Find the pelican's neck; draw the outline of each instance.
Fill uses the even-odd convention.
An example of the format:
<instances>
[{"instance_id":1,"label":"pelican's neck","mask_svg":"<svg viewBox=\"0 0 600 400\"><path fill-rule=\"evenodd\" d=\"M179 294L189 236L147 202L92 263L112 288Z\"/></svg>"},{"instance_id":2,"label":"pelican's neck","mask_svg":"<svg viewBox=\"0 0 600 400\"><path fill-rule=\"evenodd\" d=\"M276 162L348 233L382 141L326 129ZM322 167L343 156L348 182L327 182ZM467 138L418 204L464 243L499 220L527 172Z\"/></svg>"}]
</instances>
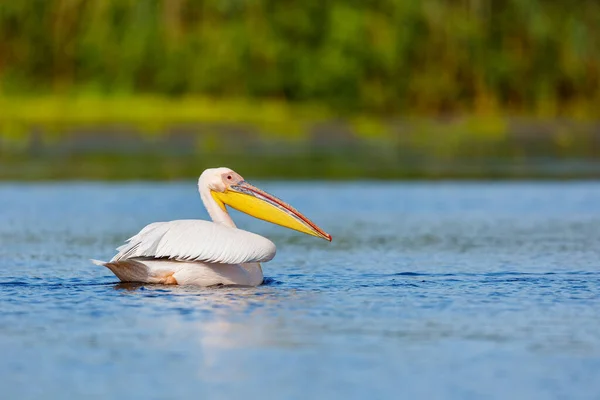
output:
<instances>
[{"instance_id":1,"label":"pelican's neck","mask_svg":"<svg viewBox=\"0 0 600 400\"><path fill-rule=\"evenodd\" d=\"M208 187L199 185L199 189L200 195L204 205L213 221L213 222L221 224L230 227L235 228L236 226L229 214L220 207L212 196Z\"/></svg>"},{"instance_id":2,"label":"pelican's neck","mask_svg":"<svg viewBox=\"0 0 600 400\"><path fill-rule=\"evenodd\" d=\"M219 206L213 197L207 184L204 183L201 176L198 186L200 195L204 205L213 221L213 222L225 225L229 227L236 228L235 224L228 213ZM239 265L248 273L248 285L255 286L259 285L264 281L263 272L260 263L248 263Z\"/></svg>"}]
</instances>

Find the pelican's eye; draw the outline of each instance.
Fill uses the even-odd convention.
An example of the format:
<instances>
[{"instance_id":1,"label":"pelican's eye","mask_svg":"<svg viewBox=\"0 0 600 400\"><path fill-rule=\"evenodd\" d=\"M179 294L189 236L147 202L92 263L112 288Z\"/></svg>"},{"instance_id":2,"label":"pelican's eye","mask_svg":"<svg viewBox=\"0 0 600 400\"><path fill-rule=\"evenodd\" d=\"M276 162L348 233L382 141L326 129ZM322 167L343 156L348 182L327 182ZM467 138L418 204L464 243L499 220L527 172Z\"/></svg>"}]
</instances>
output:
<instances>
[{"instance_id":1,"label":"pelican's eye","mask_svg":"<svg viewBox=\"0 0 600 400\"><path fill-rule=\"evenodd\" d=\"M232 178L231 174L230 176L229 174L227 177L228 180L231 180Z\"/></svg>"}]
</instances>

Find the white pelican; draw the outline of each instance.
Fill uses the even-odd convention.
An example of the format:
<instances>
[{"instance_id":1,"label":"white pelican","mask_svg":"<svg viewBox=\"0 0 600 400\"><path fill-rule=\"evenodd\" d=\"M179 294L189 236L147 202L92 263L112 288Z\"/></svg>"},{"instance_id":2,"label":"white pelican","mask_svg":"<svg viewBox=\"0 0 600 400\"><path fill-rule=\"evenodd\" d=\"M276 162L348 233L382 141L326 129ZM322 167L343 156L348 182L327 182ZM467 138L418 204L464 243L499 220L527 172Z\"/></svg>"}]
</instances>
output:
<instances>
[{"instance_id":1,"label":"white pelican","mask_svg":"<svg viewBox=\"0 0 600 400\"><path fill-rule=\"evenodd\" d=\"M95 264L107 266L121 281L151 283L208 286L219 285L259 286L263 281L263 273L260 263L270 261L276 253L275 245L264 237L237 228L227 211L226 205L260 219L311 235L331 241L332 237L288 204L246 182L239 174L228 168L205 169L197 182L201 198L213 222L201 220L179 220L149 224L117 250L117 254L108 262L92 260Z\"/></svg>"}]
</instances>

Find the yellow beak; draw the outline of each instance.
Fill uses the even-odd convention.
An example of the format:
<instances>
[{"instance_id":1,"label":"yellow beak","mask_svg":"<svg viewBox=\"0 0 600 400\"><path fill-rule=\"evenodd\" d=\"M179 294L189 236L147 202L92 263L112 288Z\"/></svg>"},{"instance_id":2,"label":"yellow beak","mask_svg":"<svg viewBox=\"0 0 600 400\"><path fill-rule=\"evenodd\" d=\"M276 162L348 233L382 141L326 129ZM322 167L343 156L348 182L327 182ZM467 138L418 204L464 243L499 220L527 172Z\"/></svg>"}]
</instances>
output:
<instances>
[{"instance_id":1,"label":"yellow beak","mask_svg":"<svg viewBox=\"0 0 600 400\"><path fill-rule=\"evenodd\" d=\"M331 241L332 237L298 211L286 203L246 182L243 181L239 183L231 186L223 192L211 192L213 197L221 207L225 210L225 204L237 210L245 213L259 219Z\"/></svg>"}]
</instances>

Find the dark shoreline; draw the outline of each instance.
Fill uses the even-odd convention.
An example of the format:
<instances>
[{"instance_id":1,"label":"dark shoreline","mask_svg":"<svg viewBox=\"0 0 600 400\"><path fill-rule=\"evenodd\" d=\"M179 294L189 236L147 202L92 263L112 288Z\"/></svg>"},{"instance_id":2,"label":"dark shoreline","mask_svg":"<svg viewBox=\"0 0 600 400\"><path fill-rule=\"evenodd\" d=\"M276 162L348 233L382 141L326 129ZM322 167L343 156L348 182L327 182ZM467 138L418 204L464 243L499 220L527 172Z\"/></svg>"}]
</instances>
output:
<instances>
[{"instance_id":1,"label":"dark shoreline","mask_svg":"<svg viewBox=\"0 0 600 400\"><path fill-rule=\"evenodd\" d=\"M122 126L109 126L63 129L53 131L36 128L16 136L0 135L0 180L52 180L75 179L108 180L168 180L194 178L205 168L215 166L229 166L252 178L300 179L600 179L600 123L551 120L545 121L509 120L500 128L490 124L471 125L461 122L430 119L414 123L387 123L385 133L366 137L344 121L315 124L296 136L285 135L286 130L269 134L250 124L215 124L175 125L171 128L154 132Z\"/></svg>"}]
</instances>

